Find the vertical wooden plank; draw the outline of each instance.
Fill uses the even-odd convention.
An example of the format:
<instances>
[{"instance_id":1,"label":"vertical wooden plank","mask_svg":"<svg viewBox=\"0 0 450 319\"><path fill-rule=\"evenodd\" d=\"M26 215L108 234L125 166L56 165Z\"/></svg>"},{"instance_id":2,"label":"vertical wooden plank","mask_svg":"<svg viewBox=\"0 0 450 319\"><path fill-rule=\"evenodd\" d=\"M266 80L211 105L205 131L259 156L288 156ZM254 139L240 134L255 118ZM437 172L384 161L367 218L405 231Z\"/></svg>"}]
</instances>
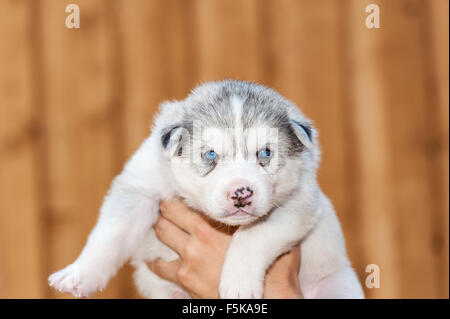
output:
<instances>
[{"instance_id":1,"label":"vertical wooden plank","mask_svg":"<svg viewBox=\"0 0 450 319\"><path fill-rule=\"evenodd\" d=\"M112 179L117 171L114 157L116 148L121 147L115 139L114 117L118 115L114 82L115 75L115 49L112 25L107 12L110 8L106 1L77 1L81 12L81 29L67 29L64 24L66 16L64 2L42 1L42 18L43 60L45 71L42 77L46 83L45 99L46 103L46 122L48 134L49 186L49 211L51 228L49 234L50 256L50 266L49 273L67 265L75 259L84 245L88 234L96 222L100 205ZM98 295L104 298L120 296L117 278L112 280L103 293ZM68 297L59 293L52 292L54 297Z\"/></svg>"},{"instance_id":2,"label":"vertical wooden plank","mask_svg":"<svg viewBox=\"0 0 450 319\"><path fill-rule=\"evenodd\" d=\"M263 2L256 0L248 0L244 1L236 0L227 1L213 0L196 0L194 3L196 31L197 37L196 43L198 47L198 77L199 81L221 80L226 78L264 82L265 76L262 51L263 51L261 28L261 18L258 14Z\"/></svg>"},{"instance_id":3,"label":"vertical wooden plank","mask_svg":"<svg viewBox=\"0 0 450 319\"><path fill-rule=\"evenodd\" d=\"M449 164L449 151L448 147L449 125L449 26L449 2L444 0L427 1L422 31L423 50L425 58L426 86L426 97L428 106L427 119L429 123L427 130L430 137L427 149L429 151L430 161L429 169L432 181L432 193L435 212L433 216L433 227L434 231L433 250L437 257L436 269L437 298L449 298Z\"/></svg>"},{"instance_id":4,"label":"vertical wooden plank","mask_svg":"<svg viewBox=\"0 0 450 319\"><path fill-rule=\"evenodd\" d=\"M366 29L364 22L366 16L365 8L369 1L349 1L349 18L347 26L350 38L348 53L348 58L351 63L349 78L351 94L351 107L356 143L355 148L351 154L357 158L358 164L355 168L356 172L356 191L355 198L358 202L358 208L361 219L362 238L366 254L365 259L367 264L373 263L379 265L381 272L381 288L367 291L367 296L374 298L395 298L400 296L400 280L402 272L398 259L399 249L397 245L396 226L396 211L392 204L394 191L391 179L391 147L390 142L392 131L388 118L390 111L387 107L387 100L383 81L386 81L383 64L388 52L383 50L384 40L392 30L386 26L386 2L381 2L383 29Z\"/></svg>"},{"instance_id":5,"label":"vertical wooden plank","mask_svg":"<svg viewBox=\"0 0 450 319\"><path fill-rule=\"evenodd\" d=\"M349 1L340 2L337 8L339 19L338 23L339 37L340 77L341 105L343 117L342 122L338 125L342 125L344 142L343 149L345 153L345 172L343 176L344 180L340 182L346 190L346 200L343 214L341 214L342 218L342 224L350 258L359 277L363 288L367 297L371 297L371 293L366 286L365 281L367 274L365 270L368 263L367 258L367 251L363 239L362 216L363 212L360 211L360 203L358 183L358 179L360 167L359 159L357 155L358 149L358 142L356 136L358 133L354 124L355 119L355 115L353 111L353 87L350 81L353 69L353 61L348 53L351 46L352 37L348 27L349 21L351 14L351 7Z\"/></svg>"},{"instance_id":6,"label":"vertical wooden plank","mask_svg":"<svg viewBox=\"0 0 450 319\"><path fill-rule=\"evenodd\" d=\"M31 36L33 8L29 2L2 1L0 5L0 37L8 45L0 50L0 175L0 281L2 285L0 289L0 298L39 298L45 296L43 272L43 267L42 222L40 213L37 166L36 165L38 142L37 138L35 108L36 107L33 80L33 46L29 40Z\"/></svg>"},{"instance_id":7,"label":"vertical wooden plank","mask_svg":"<svg viewBox=\"0 0 450 319\"><path fill-rule=\"evenodd\" d=\"M434 160L429 155L428 147L430 138L428 115L432 111L427 104L427 82L426 57L423 50L423 41L421 35L425 27L424 20L426 1L398 1L387 2L384 12L385 26L388 31L384 40L384 54L388 54L383 66L385 74L384 87L387 107L390 111L388 122L392 144L391 153L393 193L396 213L398 217L398 239L401 246L399 253L402 272L402 298L435 298L437 290L436 265L438 261L433 251L434 232L433 225L434 215L438 214L435 207L432 192L432 182L429 167Z\"/></svg>"},{"instance_id":8,"label":"vertical wooden plank","mask_svg":"<svg viewBox=\"0 0 450 319\"><path fill-rule=\"evenodd\" d=\"M354 134L347 134L346 125L349 120L345 98L346 85L345 70L342 64L342 46L346 45L342 35L341 24L345 23L340 15L342 3L338 1L308 1L284 0L270 2L269 17L272 26L269 40L272 59L273 84L284 95L295 102L314 122L319 132L319 138L322 149L322 162L319 171L319 181L324 191L331 199L342 222L350 257L358 273L363 273L362 254L364 250L361 244L358 221L358 214L355 207L349 172L355 168L349 165L353 151L351 147Z\"/></svg>"}]
</instances>

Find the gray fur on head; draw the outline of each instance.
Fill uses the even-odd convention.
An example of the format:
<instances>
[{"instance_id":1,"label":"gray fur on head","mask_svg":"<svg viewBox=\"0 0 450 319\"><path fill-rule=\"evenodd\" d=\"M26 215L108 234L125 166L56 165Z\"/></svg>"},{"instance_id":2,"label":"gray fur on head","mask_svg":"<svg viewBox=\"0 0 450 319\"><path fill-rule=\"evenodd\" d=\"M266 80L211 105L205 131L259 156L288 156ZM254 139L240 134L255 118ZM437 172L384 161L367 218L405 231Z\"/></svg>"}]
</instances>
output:
<instances>
[{"instance_id":1,"label":"gray fur on head","mask_svg":"<svg viewBox=\"0 0 450 319\"><path fill-rule=\"evenodd\" d=\"M232 80L224 80L204 83L194 88L189 96L182 102L183 106L181 118L174 124L161 130L161 141L166 148L169 143L169 139L175 129L185 128L192 136L194 122L200 123L203 128L213 127L222 128L230 128L241 127L244 131L253 127L270 127L278 129L281 144L286 146L284 154L290 157L296 157L307 152L311 162L318 162L319 156L319 151L316 140L317 134L311 123L292 102L286 99L274 90L256 83ZM237 120L233 111L232 98L239 98L242 102L242 113ZM179 140L182 145L186 141Z\"/></svg>"}]
</instances>

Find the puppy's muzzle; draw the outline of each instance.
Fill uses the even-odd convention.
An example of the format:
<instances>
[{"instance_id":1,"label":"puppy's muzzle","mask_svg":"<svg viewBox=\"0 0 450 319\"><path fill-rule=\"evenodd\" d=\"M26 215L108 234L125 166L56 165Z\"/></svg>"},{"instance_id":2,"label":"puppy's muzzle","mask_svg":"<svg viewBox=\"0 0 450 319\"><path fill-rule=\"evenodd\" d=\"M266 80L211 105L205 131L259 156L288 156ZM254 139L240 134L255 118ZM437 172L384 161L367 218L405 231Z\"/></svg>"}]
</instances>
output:
<instances>
[{"instance_id":1,"label":"puppy's muzzle","mask_svg":"<svg viewBox=\"0 0 450 319\"><path fill-rule=\"evenodd\" d=\"M231 215L237 211L240 211L248 213L252 213L253 209L254 191L247 183L241 183L237 184L234 184L229 187L229 191L227 193L228 207L228 211Z\"/></svg>"}]
</instances>

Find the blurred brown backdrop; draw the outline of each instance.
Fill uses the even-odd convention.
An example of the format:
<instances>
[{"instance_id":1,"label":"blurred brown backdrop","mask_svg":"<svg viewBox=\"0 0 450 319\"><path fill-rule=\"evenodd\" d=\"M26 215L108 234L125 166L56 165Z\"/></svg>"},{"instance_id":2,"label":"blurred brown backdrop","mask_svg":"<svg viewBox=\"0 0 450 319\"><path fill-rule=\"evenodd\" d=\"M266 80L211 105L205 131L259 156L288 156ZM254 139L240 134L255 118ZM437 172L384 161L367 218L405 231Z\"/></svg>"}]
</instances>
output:
<instances>
[{"instance_id":1,"label":"blurred brown backdrop","mask_svg":"<svg viewBox=\"0 0 450 319\"><path fill-rule=\"evenodd\" d=\"M0 297L13 298L68 297L48 289L46 279L49 274L73 261L80 251L90 230L96 221L98 209L111 180L149 132L149 124L158 104L165 99L182 98L200 81L228 78L251 80L273 87L300 106L318 127L323 150L320 183L334 203L343 225L350 257L364 284L366 264L378 264L381 270L381 288L366 290L367 296L374 298L449 297L449 256L448 139L449 87L448 42L449 2L445 0L346 1L338 0L169 0L100 0L46 1L0 0ZM99 298L136 297L128 266L120 271ZM375 3L381 7L381 29L366 29L365 5ZM81 29L65 28L65 5L77 3L81 11Z\"/></svg>"}]
</instances>

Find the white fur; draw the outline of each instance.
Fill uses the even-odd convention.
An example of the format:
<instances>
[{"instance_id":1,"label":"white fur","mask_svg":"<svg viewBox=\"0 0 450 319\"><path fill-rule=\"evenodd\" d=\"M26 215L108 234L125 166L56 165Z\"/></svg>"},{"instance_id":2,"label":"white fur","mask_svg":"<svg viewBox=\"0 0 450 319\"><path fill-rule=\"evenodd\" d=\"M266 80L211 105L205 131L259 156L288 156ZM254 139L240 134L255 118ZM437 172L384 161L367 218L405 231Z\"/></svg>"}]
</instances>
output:
<instances>
[{"instance_id":1,"label":"white fur","mask_svg":"<svg viewBox=\"0 0 450 319\"><path fill-rule=\"evenodd\" d=\"M208 147L220 150L222 160L212 172L200 177L189 160L174 160L175 142L170 141L168 151L162 147L160 133L166 127L181 120L183 110L188 111L194 101L205 99L221 87L215 82L193 92L185 101L164 103L156 119L153 131L129 161L119 176L115 178L101 208L99 219L79 257L70 265L48 277L50 285L61 291L71 293L78 297L85 297L105 287L108 281L129 258L136 269L135 280L141 295L150 298L172 298L174 291L189 296L183 289L156 276L145 266L145 261L160 258L172 261L179 256L157 239L152 227L158 216L159 201L176 195L182 197L186 203L223 223L241 226L233 236L222 271L219 290L222 298L262 298L265 272L275 259L298 243L301 243L302 261L299 279L304 295L309 298L363 298L362 289L346 255L345 245L340 226L331 204L317 184L315 173L318 164L319 152L318 147L309 141L305 132L296 132L309 150L299 160L285 159L284 165L278 167L274 164L267 165L263 171L257 163L236 161L229 156L233 147L232 138L238 134L221 129L215 134L209 134L207 129L193 139L198 139L198 147ZM225 192L229 184L238 179L247 181L255 191L254 215L241 217L227 216ZM269 141L277 153L277 143L282 143L271 134L248 146L250 154L255 153ZM237 120L241 117L243 100L232 96L230 102ZM289 112L294 120L307 121L294 106ZM194 146L190 151L191 155L201 151ZM300 180L292 176L301 176Z\"/></svg>"}]
</instances>

